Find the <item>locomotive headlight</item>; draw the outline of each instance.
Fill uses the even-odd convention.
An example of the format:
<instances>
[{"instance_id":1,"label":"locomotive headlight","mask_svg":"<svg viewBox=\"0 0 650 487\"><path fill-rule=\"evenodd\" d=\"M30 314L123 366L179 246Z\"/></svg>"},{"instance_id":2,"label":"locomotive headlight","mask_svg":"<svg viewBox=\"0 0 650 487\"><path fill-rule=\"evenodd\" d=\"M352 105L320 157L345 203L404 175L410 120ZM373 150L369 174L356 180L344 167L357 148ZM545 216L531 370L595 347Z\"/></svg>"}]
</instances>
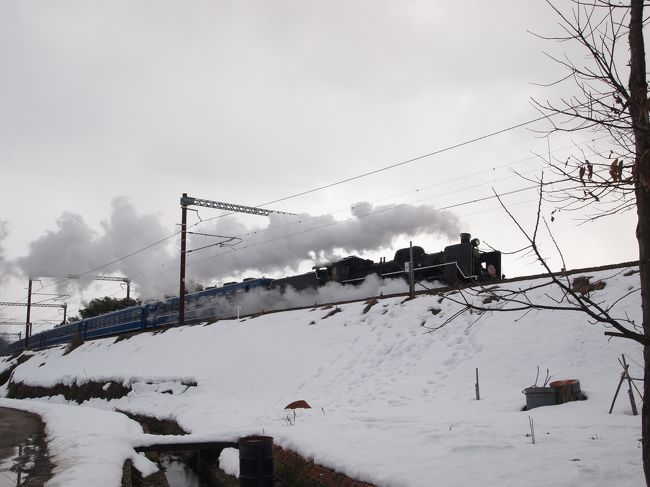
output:
<instances>
[{"instance_id":1,"label":"locomotive headlight","mask_svg":"<svg viewBox=\"0 0 650 487\"><path fill-rule=\"evenodd\" d=\"M477 238L475 238L471 240L471 246L477 248L480 244L480 240Z\"/></svg>"}]
</instances>

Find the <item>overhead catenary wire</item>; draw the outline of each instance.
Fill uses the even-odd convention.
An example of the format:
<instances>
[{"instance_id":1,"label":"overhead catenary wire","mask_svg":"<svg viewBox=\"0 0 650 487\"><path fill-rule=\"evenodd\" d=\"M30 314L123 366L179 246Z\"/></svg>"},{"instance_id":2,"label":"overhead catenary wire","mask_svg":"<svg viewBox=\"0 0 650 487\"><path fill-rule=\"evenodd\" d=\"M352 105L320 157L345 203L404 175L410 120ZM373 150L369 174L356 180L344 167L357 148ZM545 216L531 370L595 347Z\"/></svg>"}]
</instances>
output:
<instances>
[{"instance_id":1,"label":"overhead catenary wire","mask_svg":"<svg viewBox=\"0 0 650 487\"><path fill-rule=\"evenodd\" d=\"M258 205L260 207L287 200L326 189L338 185L353 181L408 164L455 149L513 130L517 129L548 118L547 116L542 116L523 122L452 145L415 157L382 167L378 169L340 180L324 185L300 192ZM122 257L79 274L80 277L97 271L134 256L179 235L180 230L159 240L134 251ZM469 204L483 201L486 199L481 198L462 203L442 208L440 210L452 208L465 204ZM67 282L70 279L66 278L43 286L41 288L53 286ZM496 168L489 169L476 172L472 174L478 174L492 171ZM190 228L198 225L208 220L203 220L192 225ZM208 219L220 218L228 214ZM432 187L442 183L438 183L428 187ZM491 196L486 198L489 199L494 198Z\"/></svg>"},{"instance_id":2,"label":"overhead catenary wire","mask_svg":"<svg viewBox=\"0 0 650 487\"><path fill-rule=\"evenodd\" d=\"M458 207L492 199L496 197L495 195L488 196L460 202L440 208L439 210L444 210ZM539 188L539 185L537 185L521 188L499 194L505 196ZM375 214L393 210L405 205L405 204L386 208L360 216L361 218ZM343 221L338 221L321 227L313 228L292 234L288 236L292 236L302 234L310 231L314 231L327 226L335 225ZM287 236L285 235L280 237L266 241L262 241L247 247L252 247L269 243L279 240ZM216 255L206 259L192 262L190 265L194 265L212 258L217 258L221 255ZM121 292L121 289L111 295L113 296ZM544 184L553 184L558 181L552 181ZM520 204L525 203L525 200L524 202L515 203ZM474 185L470 187L475 187L478 185ZM453 191L449 193L455 193Z\"/></svg>"},{"instance_id":3,"label":"overhead catenary wire","mask_svg":"<svg viewBox=\"0 0 650 487\"><path fill-rule=\"evenodd\" d=\"M523 122L455 144L415 157L354 176L350 177L287 196L263 203L255 207L263 207L292 199L343 184L357 180L418 161L423 159L437 155L477 142L541 121L549 118L549 116L542 116ZM203 220L199 223L202 223L233 214L227 213L218 216Z\"/></svg>"},{"instance_id":4,"label":"overhead catenary wire","mask_svg":"<svg viewBox=\"0 0 650 487\"><path fill-rule=\"evenodd\" d=\"M306 234L315 231L345 223L343 219L315 227L313 227L273 238L256 242L252 244L241 247L231 248L229 252L235 252L275 242L287 238ZM495 194L483 197L470 199L445 206L437 209L437 211L441 211L473 204L484 201L496 199ZM409 205L406 203L379 209L359 216L357 218L363 218L397 209ZM140 275L157 268L170 264L175 264L174 266L160 272L163 273L175 271L178 269L176 258L165 263L157 265L140 272ZM539 189L539 185L533 185L501 193L500 196L507 196L536 189ZM192 266L227 255L226 253L221 253L188 262L188 268ZM245 237L260 232L260 230L243 235ZM550 182L545 184L551 184Z\"/></svg>"},{"instance_id":5,"label":"overhead catenary wire","mask_svg":"<svg viewBox=\"0 0 650 487\"><path fill-rule=\"evenodd\" d=\"M363 178L389 170L398 167L413 163L420 160L437 155L474 143L547 119L549 116L541 116L519 123L485 134L414 157L354 176L346 178L280 198L255 206L260 208L275 203L285 201ZM131 257L162 243L180 234L180 230L155 242L112 261L76 275L80 277L100 270ZM70 279L66 278L43 286L48 287L68 282ZM213 218L201 221L200 223L228 215L224 214ZM187 228L191 228L199 224L196 223Z\"/></svg>"},{"instance_id":6,"label":"overhead catenary wire","mask_svg":"<svg viewBox=\"0 0 650 487\"><path fill-rule=\"evenodd\" d=\"M431 152L423 155L417 156L407 160L389 165L372 171L321 186L289 196L258 205L262 207L284 201L315 192L330 188L342 184L353 181L398 167L402 166L430 157L437 155L483 140L517 129L548 118L548 116L542 116L527 121L516 124L506 128L502 129L440 149Z\"/></svg>"},{"instance_id":7,"label":"overhead catenary wire","mask_svg":"<svg viewBox=\"0 0 650 487\"><path fill-rule=\"evenodd\" d=\"M478 171L462 177L455 178L428 186L415 189L397 196L420 191L427 188L443 185L449 182L467 178L476 175L491 172L498 168L509 167L516 164L538 158L538 154L530 157L521 159L513 162L500 164L489 169ZM519 175L534 172L541 168L537 167L523 173L510 175L493 181L476 184L468 186L441 194L437 194L436 197L444 196L461 192L488 184L492 184L497 181L513 178ZM286 226L304 223L305 219L301 219L280 225L250 232L242 236L245 237ZM474 199L443 207L438 209L443 210L483 201L487 199L494 199L492 195L485 198ZM164 263L156 265L133 274L134 276L141 275L176 262L174 259ZM576 146L592 143L605 137L605 135L595 139L591 139L569 146L562 147L549 153L554 153L568 149ZM531 190L539 186L532 186L511 192L503 193L503 195L513 194L519 191ZM160 271L161 273L170 272L177 269L178 265L169 269ZM385 197L372 202L381 201L392 197ZM203 220L191 226L195 226L208 220ZM193 265L194 262L202 262L206 259L191 262L189 265ZM347 211L349 207L344 208L336 211ZM404 205L399 205L388 209L398 208ZM432 198L426 198L420 201L425 201ZM191 232L201 235L203 234L196 232ZM317 218L315 217L309 217L306 219ZM206 248L214 245L209 245L204 247ZM288 236L297 235L295 234L289 234ZM474 212L470 214L475 214L478 212ZM279 239L275 239L270 242L278 240ZM215 255L210 258L216 258Z\"/></svg>"},{"instance_id":8,"label":"overhead catenary wire","mask_svg":"<svg viewBox=\"0 0 650 487\"><path fill-rule=\"evenodd\" d=\"M299 231L294 233L273 238L266 240L253 243L245 246L232 249L232 252L235 252L251 248L270 243L290 237L294 237L337 225L345 223L345 221L334 221L319 226ZM437 209L437 211L442 211L467 205L511 195L527 191L539 189L539 184L502 193L498 195L491 195L453 204ZM403 204L377 210L358 216L358 218L362 218L394 210L398 208L406 206L406 204ZM205 258L193 261L187 263L188 267L226 255L222 253ZM542 185L554 184L550 182L546 183L539 183Z\"/></svg>"}]
</instances>

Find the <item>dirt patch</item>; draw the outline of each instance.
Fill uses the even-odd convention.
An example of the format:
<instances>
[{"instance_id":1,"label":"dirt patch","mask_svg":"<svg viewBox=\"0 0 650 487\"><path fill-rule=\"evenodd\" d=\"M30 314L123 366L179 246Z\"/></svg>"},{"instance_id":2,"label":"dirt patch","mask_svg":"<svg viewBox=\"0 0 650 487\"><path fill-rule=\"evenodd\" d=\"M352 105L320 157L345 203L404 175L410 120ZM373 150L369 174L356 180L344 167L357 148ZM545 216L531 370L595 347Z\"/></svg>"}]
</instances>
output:
<instances>
[{"instance_id":1,"label":"dirt patch","mask_svg":"<svg viewBox=\"0 0 650 487\"><path fill-rule=\"evenodd\" d=\"M94 398L109 400L116 399L126 396L131 390L131 388L114 382L91 382L80 385L75 384L68 386L62 384L58 384L53 387L30 386L20 382L9 382L7 392L7 397L15 399L21 399L45 397L60 395L64 396L66 400L75 401L79 404L87 400Z\"/></svg>"},{"instance_id":2,"label":"dirt patch","mask_svg":"<svg viewBox=\"0 0 650 487\"><path fill-rule=\"evenodd\" d=\"M121 483L121 487L170 487L164 472L162 469L153 474L143 478L141 473L135 468L130 460L126 460L123 466L123 474Z\"/></svg>"},{"instance_id":3,"label":"dirt patch","mask_svg":"<svg viewBox=\"0 0 650 487\"><path fill-rule=\"evenodd\" d=\"M14 370L21 364L25 362L34 356L27 354L23 354L18 356L17 362L1 373L0 374L0 386L2 386L8 382Z\"/></svg>"},{"instance_id":4,"label":"dirt patch","mask_svg":"<svg viewBox=\"0 0 650 487\"><path fill-rule=\"evenodd\" d=\"M158 435L186 435L190 433L186 431L174 420L168 419L163 420L153 417L140 415L121 410L115 410L138 422L143 428L144 433Z\"/></svg>"},{"instance_id":5,"label":"dirt patch","mask_svg":"<svg viewBox=\"0 0 650 487\"><path fill-rule=\"evenodd\" d=\"M378 300L375 298L373 298L365 302L365 306L366 305L363 311L363 315L364 314L368 313L371 308L375 305L378 304Z\"/></svg>"},{"instance_id":6,"label":"dirt patch","mask_svg":"<svg viewBox=\"0 0 650 487\"><path fill-rule=\"evenodd\" d=\"M295 453L277 446L273 446L273 454L276 479L281 481L281 485L307 487L376 487L372 484L359 480L350 478L331 469L316 464L312 461L307 460Z\"/></svg>"},{"instance_id":7,"label":"dirt patch","mask_svg":"<svg viewBox=\"0 0 650 487\"><path fill-rule=\"evenodd\" d=\"M483 299L482 302L484 304L489 304L496 301L497 302L499 301L499 297L493 294Z\"/></svg>"},{"instance_id":8,"label":"dirt patch","mask_svg":"<svg viewBox=\"0 0 650 487\"><path fill-rule=\"evenodd\" d=\"M597 281L593 283L590 282L590 276L580 276L573 279L572 284L572 290L582 295L586 295L593 291L602 290L606 285L606 281Z\"/></svg>"},{"instance_id":9,"label":"dirt patch","mask_svg":"<svg viewBox=\"0 0 650 487\"><path fill-rule=\"evenodd\" d=\"M322 319L325 319L330 317L342 311L342 309L337 306L335 306L329 313L325 315ZM328 308L322 308L325 309L330 309Z\"/></svg>"},{"instance_id":10,"label":"dirt patch","mask_svg":"<svg viewBox=\"0 0 650 487\"><path fill-rule=\"evenodd\" d=\"M64 356L67 355L73 351L84 343L84 341L80 333L76 333L68 344L63 354Z\"/></svg>"}]
</instances>

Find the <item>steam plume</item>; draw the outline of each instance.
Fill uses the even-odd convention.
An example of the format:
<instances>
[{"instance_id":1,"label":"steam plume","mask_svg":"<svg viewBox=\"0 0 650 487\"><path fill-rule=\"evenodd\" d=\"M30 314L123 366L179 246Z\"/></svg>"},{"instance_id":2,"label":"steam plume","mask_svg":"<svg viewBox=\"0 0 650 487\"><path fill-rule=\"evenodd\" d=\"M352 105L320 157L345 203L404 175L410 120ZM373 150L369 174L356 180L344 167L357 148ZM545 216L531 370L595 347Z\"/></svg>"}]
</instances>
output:
<instances>
[{"instance_id":1,"label":"steam plume","mask_svg":"<svg viewBox=\"0 0 650 487\"><path fill-rule=\"evenodd\" d=\"M230 249L207 250L190 254L188 278L209 283L231 276L285 275L297 272L301 264L335 260L350 253L359 254L391 247L395 239L424 233L454 238L459 231L456 217L452 213L438 211L429 206L389 205L375 207L366 202L353 205L351 218L337 222L332 215L311 216L307 214L296 216L272 214L266 226L248 227L232 215L199 226L201 232L243 237L243 243ZM124 256L169 236L172 232L164 227L155 215L139 215L123 197L113 200L110 218L101 223L101 231L91 229L80 215L66 212L59 219L55 230L49 231L29 245L29 254L17 260L18 267L30 277L82 274L114 261L119 262L90 274L119 274L128 277L137 284L140 295L145 298L155 298L166 294L176 294L178 242L175 238L121 261ZM205 240L189 239L188 250L205 244ZM158 266L164 272L141 272ZM75 281L82 288L91 281Z\"/></svg>"},{"instance_id":2,"label":"steam plume","mask_svg":"<svg viewBox=\"0 0 650 487\"><path fill-rule=\"evenodd\" d=\"M0 221L0 278L4 278L14 274L14 269L12 263L7 260L4 253L4 247L1 245L3 240L8 236L8 224L4 221Z\"/></svg>"},{"instance_id":3,"label":"steam plume","mask_svg":"<svg viewBox=\"0 0 650 487\"><path fill-rule=\"evenodd\" d=\"M352 206L352 218L338 222L330 215L311 217L306 214L295 216L272 213L267 227L249 229L244 243L233 252L222 251L213 259L202 258L200 263L192 267L192 273L200 279L206 279L255 271L265 274L281 271L296 271L301 263L307 261L331 261L352 253L357 254L389 248L397 238L413 236L419 234L439 235L454 239L460 231L456 217L451 213L438 211L429 206L395 205L373 206L365 201ZM241 235L241 225L229 218L224 218L215 225L213 232L224 235Z\"/></svg>"}]
</instances>

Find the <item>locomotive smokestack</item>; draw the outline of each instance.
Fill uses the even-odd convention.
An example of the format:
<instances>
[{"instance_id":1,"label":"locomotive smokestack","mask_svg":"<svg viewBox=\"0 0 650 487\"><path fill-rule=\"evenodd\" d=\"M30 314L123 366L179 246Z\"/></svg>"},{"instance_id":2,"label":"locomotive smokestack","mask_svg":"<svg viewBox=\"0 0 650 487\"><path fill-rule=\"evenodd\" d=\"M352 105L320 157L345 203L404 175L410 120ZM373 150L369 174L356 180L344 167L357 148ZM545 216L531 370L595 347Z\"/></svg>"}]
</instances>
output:
<instances>
[{"instance_id":1,"label":"locomotive smokestack","mask_svg":"<svg viewBox=\"0 0 650 487\"><path fill-rule=\"evenodd\" d=\"M460 239L461 243L469 243L471 238L471 235L468 233L461 233L460 235Z\"/></svg>"}]
</instances>

